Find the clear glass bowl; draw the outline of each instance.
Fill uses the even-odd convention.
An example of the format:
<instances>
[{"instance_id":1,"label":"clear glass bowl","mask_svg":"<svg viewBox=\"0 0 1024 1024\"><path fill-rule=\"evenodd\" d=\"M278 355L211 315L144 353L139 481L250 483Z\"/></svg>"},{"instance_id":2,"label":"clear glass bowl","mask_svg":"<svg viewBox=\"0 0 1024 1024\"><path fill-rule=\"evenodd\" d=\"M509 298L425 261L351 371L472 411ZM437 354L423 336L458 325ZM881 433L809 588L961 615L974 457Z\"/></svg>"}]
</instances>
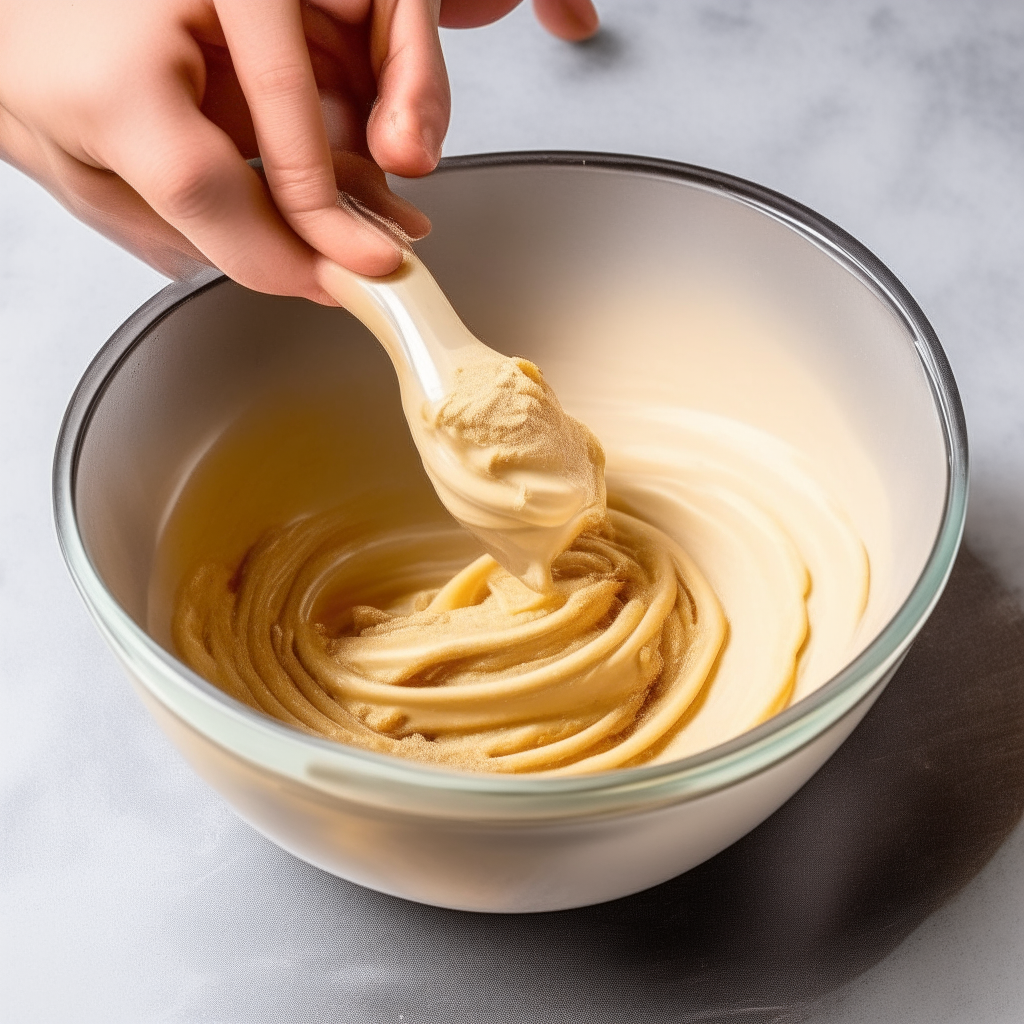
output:
<instances>
[{"instance_id":1,"label":"clear glass bowl","mask_svg":"<svg viewBox=\"0 0 1024 1024\"><path fill-rule=\"evenodd\" d=\"M960 543L967 498L967 445L962 408L947 361L927 319L897 279L865 248L830 222L783 196L728 175L665 161L584 153L519 153L448 159L436 174L401 188L431 216L435 229L419 250L475 333L492 344L538 360L572 409L572 358L607 359L609 379L619 388L654 372L678 398L764 426L806 450L854 507L862 474L871 473L889 502L885 524L865 524L876 574L861 652L821 688L747 734L679 762L560 779L463 774L378 755L308 736L239 704L188 669L171 653L154 584L160 537L177 494L202 455L232 422L271 401L276 389L323 385L384 425L400 422L393 375L377 345L346 313L247 292L218 275L168 286L135 313L102 348L70 401L53 466L58 537L72 576L101 631L159 723L199 772L258 830L312 864L371 887L437 905L488 911L549 910L600 902L656 884L712 856L764 819L800 787L853 729L897 667L943 590ZM695 296L731 315L741 306L754 334L754 348L731 352L728 341L690 336L685 325ZM848 429L849 447L832 451L817 428L821 401L779 399L762 384L765 367L821 397ZM622 312L634 309L636 332L623 346L596 346L567 327L577 315L593 327ZM408 440L392 432L393 458L376 459L367 474L408 463Z\"/></svg>"}]
</instances>

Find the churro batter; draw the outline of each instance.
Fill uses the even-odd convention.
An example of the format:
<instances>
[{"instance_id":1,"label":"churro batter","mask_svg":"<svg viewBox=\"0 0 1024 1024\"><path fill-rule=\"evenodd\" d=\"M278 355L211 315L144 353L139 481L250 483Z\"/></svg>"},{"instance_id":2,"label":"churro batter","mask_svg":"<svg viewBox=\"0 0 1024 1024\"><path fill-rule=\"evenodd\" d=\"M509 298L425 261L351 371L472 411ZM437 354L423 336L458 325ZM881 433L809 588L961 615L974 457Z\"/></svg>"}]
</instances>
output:
<instances>
[{"instance_id":1,"label":"churro batter","mask_svg":"<svg viewBox=\"0 0 1024 1024\"><path fill-rule=\"evenodd\" d=\"M401 499L381 491L352 505L297 518L260 536L241 561L204 563L184 584L174 612L173 637L180 654L194 669L238 699L290 724L365 749L476 771L578 773L675 759L724 741L753 727L826 679L844 663L868 594L868 561L859 538L796 450L759 430L709 413L625 402L593 405L587 420L607 442L607 509L603 453L591 431L564 413L533 363L499 357L501 365L470 367L451 394L424 414L437 447L420 451L432 482L452 480L452 453L465 460L475 480L494 478L492 500L471 488L438 491L448 508L473 530L400 516ZM535 514L545 505L553 511L548 523ZM479 500L459 505L469 491Z\"/></svg>"},{"instance_id":2,"label":"churro batter","mask_svg":"<svg viewBox=\"0 0 1024 1024\"><path fill-rule=\"evenodd\" d=\"M586 426L566 413L537 367L527 360L508 358L482 346L472 346L454 373L452 390L413 429L425 468L443 504L462 525L473 532L504 567L538 592L551 588L551 562L581 533L602 529L605 519L604 453L597 439Z\"/></svg>"}]
</instances>

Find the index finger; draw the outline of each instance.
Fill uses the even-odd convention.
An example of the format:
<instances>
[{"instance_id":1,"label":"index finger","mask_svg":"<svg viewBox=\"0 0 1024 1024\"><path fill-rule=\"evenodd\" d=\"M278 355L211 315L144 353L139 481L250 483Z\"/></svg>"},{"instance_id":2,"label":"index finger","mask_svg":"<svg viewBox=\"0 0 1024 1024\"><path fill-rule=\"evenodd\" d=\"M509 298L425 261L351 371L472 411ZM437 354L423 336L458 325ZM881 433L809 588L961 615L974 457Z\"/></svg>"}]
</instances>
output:
<instances>
[{"instance_id":1,"label":"index finger","mask_svg":"<svg viewBox=\"0 0 1024 1024\"><path fill-rule=\"evenodd\" d=\"M305 37L298 0L263 0L255 9L250 0L216 0L216 7L241 88L251 112L266 177L277 207L293 229L318 252L358 273L374 276L390 273L401 263L402 253L388 237L337 204L337 194L332 159Z\"/></svg>"}]
</instances>

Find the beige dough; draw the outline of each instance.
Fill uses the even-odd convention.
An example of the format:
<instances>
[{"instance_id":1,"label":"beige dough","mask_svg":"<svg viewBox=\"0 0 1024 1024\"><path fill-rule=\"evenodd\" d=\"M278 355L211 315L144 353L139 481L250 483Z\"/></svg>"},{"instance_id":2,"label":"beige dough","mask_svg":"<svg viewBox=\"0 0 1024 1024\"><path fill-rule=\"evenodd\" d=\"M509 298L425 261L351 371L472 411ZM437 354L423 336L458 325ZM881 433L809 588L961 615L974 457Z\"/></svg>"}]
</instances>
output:
<instances>
[{"instance_id":1,"label":"beige dough","mask_svg":"<svg viewBox=\"0 0 1024 1024\"><path fill-rule=\"evenodd\" d=\"M261 535L240 564L204 563L181 588L172 631L178 651L194 669L238 699L299 728L370 750L473 771L576 773L670 760L713 746L750 729L826 679L844 663L867 597L868 567L863 545L799 452L757 429L708 413L629 403L594 404L587 417L607 449L608 514L605 510L604 454L593 433L565 414L533 363L497 357L467 364L447 398L424 411L417 445L441 499L492 553L476 557L471 536L457 526L390 527L386 508L330 511L302 517Z\"/></svg>"},{"instance_id":2,"label":"beige dough","mask_svg":"<svg viewBox=\"0 0 1024 1024\"><path fill-rule=\"evenodd\" d=\"M502 565L536 591L549 589L551 561L568 547L579 533L602 529L605 518L604 452L589 428L565 413L537 366L524 359L506 358L480 346L455 372L453 390L433 409L428 411L418 444L425 468L443 504L461 524L475 534Z\"/></svg>"}]
</instances>

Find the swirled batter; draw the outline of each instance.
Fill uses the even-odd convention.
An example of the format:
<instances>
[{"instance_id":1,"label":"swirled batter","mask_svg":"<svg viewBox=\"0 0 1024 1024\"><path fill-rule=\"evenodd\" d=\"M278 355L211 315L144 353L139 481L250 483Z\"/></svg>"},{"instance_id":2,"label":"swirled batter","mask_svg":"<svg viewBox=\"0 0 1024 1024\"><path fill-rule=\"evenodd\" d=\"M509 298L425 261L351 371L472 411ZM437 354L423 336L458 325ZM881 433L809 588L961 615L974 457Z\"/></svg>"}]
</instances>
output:
<instances>
[{"instance_id":1,"label":"swirled batter","mask_svg":"<svg viewBox=\"0 0 1024 1024\"><path fill-rule=\"evenodd\" d=\"M608 531L584 535L553 562L551 590L536 594L485 553L456 572L467 546L457 531L405 531L378 533L331 513L305 518L263 537L236 575L227 566L205 566L185 589L175 626L176 643L191 665L235 696L285 721L370 749L468 768L508 772L613 767L647 755L688 710L712 669L727 629L715 594L687 556L656 530L627 515L612 512Z\"/></svg>"},{"instance_id":2,"label":"swirled batter","mask_svg":"<svg viewBox=\"0 0 1024 1024\"><path fill-rule=\"evenodd\" d=\"M608 403L587 410L587 419L606 440L609 514L586 517L572 547L552 558L550 583L534 590L480 549L470 534L453 524L418 526L395 515L396 497L381 491L352 506L300 517L260 536L240 564L210 562L200 567L180 592L173 623L174 644L192 667L238 699L297 727L371 750L477 771L575 773L676 759L743 733L825 680L843 664L867 596L868 570L863 545L797 451L760 431L715 415L670 408Z\"/></svg>"}]
</instances>

